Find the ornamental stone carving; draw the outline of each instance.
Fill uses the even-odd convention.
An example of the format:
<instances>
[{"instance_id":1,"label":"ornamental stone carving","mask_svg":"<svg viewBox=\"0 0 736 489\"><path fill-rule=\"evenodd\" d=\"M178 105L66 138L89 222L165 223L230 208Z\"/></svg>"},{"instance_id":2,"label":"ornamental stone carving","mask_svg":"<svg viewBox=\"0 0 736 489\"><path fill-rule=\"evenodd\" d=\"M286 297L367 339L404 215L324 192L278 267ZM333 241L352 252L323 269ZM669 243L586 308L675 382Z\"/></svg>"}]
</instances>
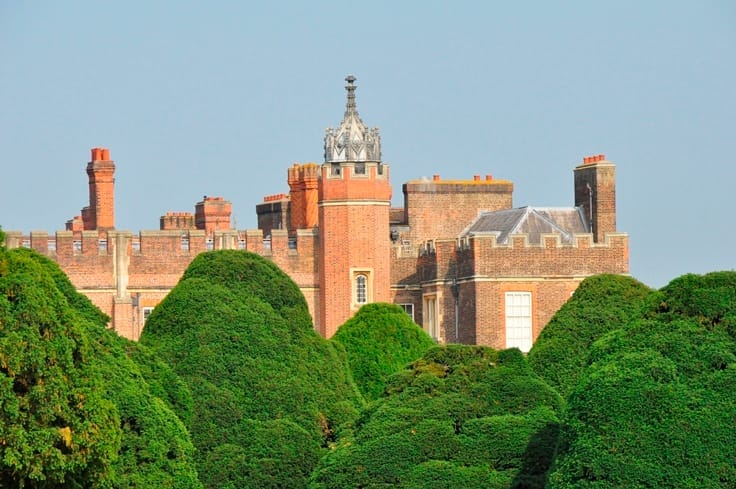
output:
<instances>
[{"instance_id":1,"label":"ornamental stone carving","mask_svg":"<svg viewBox=\"0 0 736 489\"><path fill-rule=\"evenodd\" d=\"M350 75L345 78L348 84L346 85L347 95L346 111L343 120L338 128L327 128L324 143L324 153L325 163L354 162L381 162L381 154L380 137L378 128L368 128L361 119L358 113L355 100L355 91L357 87L354 83L356 78Z\"/></svg>"}]
</instances>

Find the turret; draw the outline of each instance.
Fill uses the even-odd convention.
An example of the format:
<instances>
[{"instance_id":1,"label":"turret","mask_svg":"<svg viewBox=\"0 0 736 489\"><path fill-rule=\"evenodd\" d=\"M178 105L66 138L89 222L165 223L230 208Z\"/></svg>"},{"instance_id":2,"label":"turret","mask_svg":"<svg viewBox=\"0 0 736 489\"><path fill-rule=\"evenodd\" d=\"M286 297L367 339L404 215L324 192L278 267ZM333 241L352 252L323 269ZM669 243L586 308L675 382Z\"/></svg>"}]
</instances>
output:
<instances>
[{"instance_id":1,"label":"turret","mask_svg":"<svg viewBox=\"0 0 736 489\"><path fill-rule=\"evenodd\" d=\"M381 162L380 138L377 128L368 129L359 117L355 101L355 77L348 76L346 112L338 129L327 129L324 145L325 163L320 167L319 186L320 308L319 329L323 336L329 337L364 304L371 302L390 302L390 244L389 215L391 195L388 166Z\"/></svg>"}]
</instances>

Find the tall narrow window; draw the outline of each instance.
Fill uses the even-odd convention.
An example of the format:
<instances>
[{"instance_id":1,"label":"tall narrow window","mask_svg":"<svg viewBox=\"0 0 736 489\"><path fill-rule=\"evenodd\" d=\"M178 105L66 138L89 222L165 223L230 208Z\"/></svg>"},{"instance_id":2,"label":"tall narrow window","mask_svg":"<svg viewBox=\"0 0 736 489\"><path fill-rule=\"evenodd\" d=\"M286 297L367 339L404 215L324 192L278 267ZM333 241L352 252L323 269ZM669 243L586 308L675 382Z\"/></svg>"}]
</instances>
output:
<instances>
[{"instance_id":1,"label":"tall narrow window","mask_svg":"<svg viewBox=\"0 0 736 489\"><path fill-rule=\"evenodd\" d=\"M531 292L506 292L505 297L506 341L506 348L518 347L522 352L528 352L532 345L532 325Z\"/></svg>"},{"instance_id":2,"label":"tall narrow window","mask_svg":"<svg viewBox=\"0 0 736 489\"><path fill-rule=\"evenodd\" d=\"M362 305L368 303L367 288L367 276L363 274L359 274L355 276L355 300L356 304Z\"/></svg>"},{"instance_id":3,"label":"tall narrow window","mask_svg":"<svg viewBox=\"0 0 736 489\"><path fill-rule=\"evenodd\" d=\"M433 339L437 340L439 337L439 331L437 315L437 305L436 296L425 296L423 302L423 309L424 329Z\"/></svg>"}]
</instances>

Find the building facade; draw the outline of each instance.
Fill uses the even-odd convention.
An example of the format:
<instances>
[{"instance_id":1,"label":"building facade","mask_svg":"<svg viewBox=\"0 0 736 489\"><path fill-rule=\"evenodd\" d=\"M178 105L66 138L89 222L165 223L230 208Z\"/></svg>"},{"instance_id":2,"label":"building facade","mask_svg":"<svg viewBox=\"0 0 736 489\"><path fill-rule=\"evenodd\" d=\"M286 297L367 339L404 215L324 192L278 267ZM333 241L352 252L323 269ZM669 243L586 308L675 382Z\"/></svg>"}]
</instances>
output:
<instances>
[{"instance_id":1,"label":"building facade","mask_svg":"<svg viewBox=\"0 0 736 489\"><path fill-rule=\"evenodd\" d=\"M258 230L237 230L230 227L231 203L220 197L206 197L195 205L195 212L168 212L160 217L160 230L134 233L114 229L114 163L107 148L94 148L87 168L90 204L53 236L41 231L6 233L8 247L29 247L56 260L77 288L112 318L110 326L123 336L137 340L152 309L166 296L197 253L218 249L245 249L270 258L296 282L304 294L318 332L328 338L366 302L391 302L399 305L437 341L490 345L497 348L516 346L527 352L543 327L587 275L602 273L628 274L628 236L616 230L615 166L602 155L587 157L574 170L574 205L569 207L512 207L513 183L486 175L466 180L420 179L403 184L404 207L393 209L389 166L382 161L380 133L364 124L357 111L355 77L346 77L347 102L343 120L337 128L328 128L324 141L324 163L293 164L287 171L288 192L268 196L256 207Z\"/></svg>"}]
</instances>

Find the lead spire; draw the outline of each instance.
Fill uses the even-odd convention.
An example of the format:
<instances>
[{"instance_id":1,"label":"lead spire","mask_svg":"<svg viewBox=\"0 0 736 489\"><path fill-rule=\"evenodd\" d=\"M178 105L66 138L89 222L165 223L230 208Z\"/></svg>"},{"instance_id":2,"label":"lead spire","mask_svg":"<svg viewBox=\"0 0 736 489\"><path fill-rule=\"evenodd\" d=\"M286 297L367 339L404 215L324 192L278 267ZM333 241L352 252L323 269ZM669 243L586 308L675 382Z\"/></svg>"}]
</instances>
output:
<instances>
[{"instance_id":1,"label":"lead spire","mask_svg":"<svg viewBox=\"0 0 736 489\"><path fill-rule=\"evenodd\" d=\"M324 155L326 163L351 162L381 161L380 137L378 128L368 128L363 122L358 114L355 96L356 87L355 83L356 79L353 75L348 75L345 79L347 83L345 87L347 94L346 108L343 120L337 129L327 128L324 143Z\"/></svg>"},{"instance_id":2,"label":"lead spire","mask_svg":"<svg viewBox=\"0 0 736 489\"><path fill-rule=\"evenodd\" d=\"M346 105L345 118L348 118L349 115L354 114L358 116L356 103L355 100L355 91L357 87L354 84L356 78L352 75L348 75L344 80L349 84L344 87L347 91L347 100Z\"/></svg>"}]
</instances>

